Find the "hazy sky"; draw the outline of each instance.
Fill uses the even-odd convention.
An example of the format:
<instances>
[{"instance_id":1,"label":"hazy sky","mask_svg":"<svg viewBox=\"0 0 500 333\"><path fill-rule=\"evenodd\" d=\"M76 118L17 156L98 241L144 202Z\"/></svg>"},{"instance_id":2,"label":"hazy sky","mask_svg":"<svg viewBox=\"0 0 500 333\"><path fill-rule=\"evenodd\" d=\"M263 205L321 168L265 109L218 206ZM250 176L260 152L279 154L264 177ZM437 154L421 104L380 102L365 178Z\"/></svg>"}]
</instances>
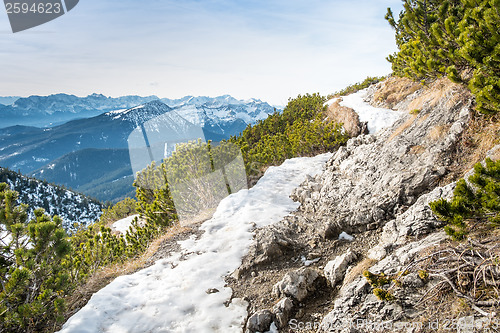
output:
<instances>
[{"instance_id":1,"label":"hazy sky","mask_svg":"<svg viewBox=\"0 0 500 333\"><path fill-rule=\"evenodd\" d=\"M5 10L0 9L0 96L17 95L45 95L62 92L83 96L96 92L109 96L133 94L177 98L187 95L215 96L229 94L241 99L258 98L277 105L285 105L288 99L299 94L318 92L326 95L367 77L390 73L390 65L384 58L396 50L393 32L384 17L388 6L396 12L401 8L401 0L252 0L246 1L224 0L80 0L79 4L67 14L44 25L16 34L12 34Z\"/></svg>"}]
</instances>

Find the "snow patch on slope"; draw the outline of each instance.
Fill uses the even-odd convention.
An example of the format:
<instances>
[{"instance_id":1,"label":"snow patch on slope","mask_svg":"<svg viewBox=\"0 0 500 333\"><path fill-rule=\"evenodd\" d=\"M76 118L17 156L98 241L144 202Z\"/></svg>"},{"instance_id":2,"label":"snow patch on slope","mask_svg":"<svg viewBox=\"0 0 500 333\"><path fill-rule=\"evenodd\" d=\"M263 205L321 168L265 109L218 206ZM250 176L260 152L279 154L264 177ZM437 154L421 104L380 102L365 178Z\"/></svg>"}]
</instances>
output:
<instances>
[{"instance_id":1,"label":"snow patch on slope","mask_svg":"<svg viewBox=\"0 0 500 333\"><path fill-rule=\"evenodd\" d=\"M139 218L138 214L134 215L132 215L117 221L112 224L112 230L113 230L125 235L126 233L132 225L132 223L136 217Z\"/></svg>"},{"instance_id":2,"label":"snow patch on slope","mask_svg":"<svg viewBox=\"0 0 500 333\"><path fill-rule=\"evenodd\" d=\"M368 129L371 135L382 129L390 126L400 118L402 114L399 112L388 109L374 107L364 101L368 93L368 89L366 88L350 95L342 97L341 106L352 108L359 116L360 122L368 122Z\"/></svg>"},{"instance_id":3,"label":"snow patch on slope","mask_svg":"<svg viewBox=\"0 0 500 333\"><path fill-rule=\"evenodd\" d=\"M224 277L239 267L253 240L253 231L255 227L262 227L279 221L288 214L298 208L299 204L291 200L289 196L294 188L304 181L307 174L312 175L320 173L331 154L324 154L311 158L297 158L288 160L278 167L271 167L255 186L248 190L242 190L225 198L219 205L212 219L204 223L200 228L206 232L198 240L194 236L180 243L181 251L157 262L152 266L127 276L121 276L94 295L86 306L68 320L60 332L84 333L113 332L241 332L243 323L247 316L247 303L238 299L233 299L229 306L223 305L231 300L232 289L225 287Z\"/></svg>"}]
</instances>

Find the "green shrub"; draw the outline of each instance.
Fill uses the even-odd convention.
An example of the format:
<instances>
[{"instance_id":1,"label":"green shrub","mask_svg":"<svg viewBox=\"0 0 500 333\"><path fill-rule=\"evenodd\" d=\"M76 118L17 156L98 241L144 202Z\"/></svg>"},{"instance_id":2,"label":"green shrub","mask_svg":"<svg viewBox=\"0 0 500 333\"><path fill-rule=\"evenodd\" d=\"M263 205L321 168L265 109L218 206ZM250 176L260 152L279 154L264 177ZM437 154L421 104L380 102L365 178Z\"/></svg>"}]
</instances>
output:
<instances>
[{"instance_id":1,"label":"green shrub","mask_svg":"<svg viewBox=\"0 0 500 333\"><path fill-rule=\"evenodd\" d=\"M340 96L344 96L357 92L383 80L387 77L383 76L379 77L372 77L368 76L368 77L361 82L360 82L350 85L343 89L334 93L334 94L328 96L328 99L335 98L333 97Z\"/></svg>"},{"instance_id":2,"label":"green shrub","mask_svg":"<svg viewBox=\"0 0 500 333\"><path fill-rule=\"evenodd\" d=\"M2 232L0 254L0 331L23 332L41 331L47 321L53 321L60 320L64 307L63 297L71 288L70 277L64 266L65 259L71 252L71 245L62 226L62 220L56 216L52 218L46 215L43 209L35 209L34 214L34 219L28 221L27 206L16 204L18 193L8 189L6 183L0 183L0 224Z\"/></svg>"},{"instance_id":3,"label":"green shrub","mask_svg":"<svg viewBox=\"0 0 500 333\"><path fill-rule=\"evenodd\" d=\"M484 166L480 163L476 164L474 168L474 174L468 178L470 185L463 179L459 180L454 191L453 198L449 201L442 198L436 201L430 203L431 210L442 220L448 223L445 227L445 232L455 240L462 240L468 233L468 227L464 220L471 219L477 219L487 221L493 226L498 226L500 219L500 161L495 162L487 158Z\"/></svg>"},{"instance_id":4,"label":"green shrub","mask_svg":"<svg viewBox=\"0 0 500 333\"><path fill-rule=\"evenodd\" d=\"M348 139L340 124L333 122L325 122L326 98L316 94L311 95L307 94L290 100L282 113L276 113L252 126L248 126L239 137L232 137L230 141L241 148L246 166L247 174L251 177L261 175L263 170L271 165L278 165L288 158L303 156L309 156L334 150L345 143Z\"/></svg>"},{"instance_id":5,"label":"green shrub","mask_svg":"<svg viewBox=\"0 0 500 333\"><path fill-rule=\"evenodd\" d=\"M152 240L163 232L166 226L151 220L141 226L136 219L132 224L132 228L125 236L113 234L111 228L105 226L103 220L85 229L80 229L70 236L63 230L61 219L56 216L52 218L39 208L34 211L34 218L28 222L27 205L16 205L17 192L10 190L4 182L0 185L0 332L42 332L58 321L62 320L65 309L65 296L71 294L76 287L84 282L97 270L107 265L135 257L143 252ZM108 217L116 218L132 212L127 209L132 207L133 200L128 200L108 210Z\"/></svg>"},{"instance_id":6,"label":"green shrub","mask_svg":"<svg viewBox=\"0 0 500 333\"><path fill-rule=\"evenodd\" d=\"M100 222L104 225L108 225L114 222L136 213L137 201L131 198L125 198L117 203L104 209L102 214L100 218Z\"/></svg>"},{"instance_id":7,"label":"green shrub","mask_svg":"<svg viewBox=\"0 0 500 333\"><path fill-rule=\"evenodd\" d=\"M373 294L380 300L383 301L387 301L389 302L394 301L395 297L388 291L384 289L380 288L376 288L373 290Z\"/></svg>"},{"instance_id":8,"label":"green shrub","mask_svg":"<svg viewBox=\"0 0 500 333\"><path fill-rule=\"evenodd\" d=\"M387 58L391 62L394 74L411 78L424 83L446 76L455 82L467 84L471 91L476 96L477 109L484 113L495 113L500 111L500 62L499 54L500 36L500 0L434 0L422 1L404 0L404 9L396 20L389 8L386 18L396 33L396 41L399 51Z\"/></svg>"}]
</instances>

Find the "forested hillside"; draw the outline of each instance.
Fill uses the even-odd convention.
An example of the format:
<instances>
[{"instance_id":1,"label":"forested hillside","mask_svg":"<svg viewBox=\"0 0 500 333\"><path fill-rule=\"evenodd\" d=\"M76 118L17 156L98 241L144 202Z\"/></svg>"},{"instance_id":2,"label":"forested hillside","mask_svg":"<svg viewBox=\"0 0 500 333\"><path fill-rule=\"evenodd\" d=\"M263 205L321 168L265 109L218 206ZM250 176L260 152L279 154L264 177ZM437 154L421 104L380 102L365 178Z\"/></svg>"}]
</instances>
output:
<instances>
[{"instance_id":1,"label":"forested hillside","mask_svg":"<svg viewBox=\"0 0 500 333\"><path fill-rule=\"evenodd\" d=\"M98 220L104 206L97 200L53 184L33 178L26 177L18 173L5 168L0 168L0 183L7 183L11 189L19 193L18 202L26 205L29 207L27 211L29 218L33 218L35 209L42 208L51 216L58 215L62 220L62 224L67 231L74 230L84 227L93 223Z\"/></svg>"}]
</instances>

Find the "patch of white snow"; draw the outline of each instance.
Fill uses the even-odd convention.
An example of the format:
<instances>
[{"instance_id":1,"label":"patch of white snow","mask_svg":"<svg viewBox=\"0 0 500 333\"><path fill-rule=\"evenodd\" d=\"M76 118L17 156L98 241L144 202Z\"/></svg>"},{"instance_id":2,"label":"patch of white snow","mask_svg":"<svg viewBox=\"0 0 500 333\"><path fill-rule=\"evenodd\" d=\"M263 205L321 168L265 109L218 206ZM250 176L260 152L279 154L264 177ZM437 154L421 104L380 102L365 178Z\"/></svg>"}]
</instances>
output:
<instances>
[{"instance_id":1,"label":"patch of white snow","mask_svg":"<svg viewBox=\"0 0 500 333\"><path fill-rule=\"evenodd\" d=\"M234 298L229 305L225 305L231 298L232 290L225 286L224 277L239 267L253 240L253 231L255 226L262 227L279 221L285 216L297 208L300 204L291 200L289 196L294 188L304 181L307 174L314 175L321 172L326 161L330 158L332 154L325 154L310 158L297 158L285 161L280 167L271 167L253 188L235 193L222 200L212 218L200 227L206 232L197 240L194 236L180 243L182 252L174 253L168 258L157 261L154 265L130 275L118 277L110 284L92 296L88 304L66 322L61 331L65 333L132 332L241 332L243 323L247 316L247 302ZM206 291L216 289L220 292L210 293Z\"/></svg>"},{"instance_id":2,"label":"patch of white snow","mask_svg":"<svg viewBox=\"0 0 500 333\"><path fill-rule=\"evenodd\" d=\"M112 224L112 228L111 229L121 233L125 235L127 231L130 227L131 226L133 221L136 217L139 218L138 214L134 215L132 215L117 221Z\"/></svg>"},{"instance_id":3,"label":"patch of white snow","mask_svg":"<svg viewBox=\"0 0 500 333\"><path fill-rule=\"evenodd\" d=\"M345 232L343 232L339 235L338 239L341 240L353 241L354 237L350 235Z\"/></svg>"},{"instance_id":4,"label":"patch of white snow","mask_svg":"<svg viewBox=\"0 0 500 333\"><path fill-rule=\"evenodd\" d=\"M388 109L374 107L364 101L367 96L367 89L363 89L355 93L342 97L341 106L352 108L359 116L360 122L368 122L368 129L371 135L384 128L391 126L395 122L402 116L402 113Z\"/></svg>"}]
</instances>

